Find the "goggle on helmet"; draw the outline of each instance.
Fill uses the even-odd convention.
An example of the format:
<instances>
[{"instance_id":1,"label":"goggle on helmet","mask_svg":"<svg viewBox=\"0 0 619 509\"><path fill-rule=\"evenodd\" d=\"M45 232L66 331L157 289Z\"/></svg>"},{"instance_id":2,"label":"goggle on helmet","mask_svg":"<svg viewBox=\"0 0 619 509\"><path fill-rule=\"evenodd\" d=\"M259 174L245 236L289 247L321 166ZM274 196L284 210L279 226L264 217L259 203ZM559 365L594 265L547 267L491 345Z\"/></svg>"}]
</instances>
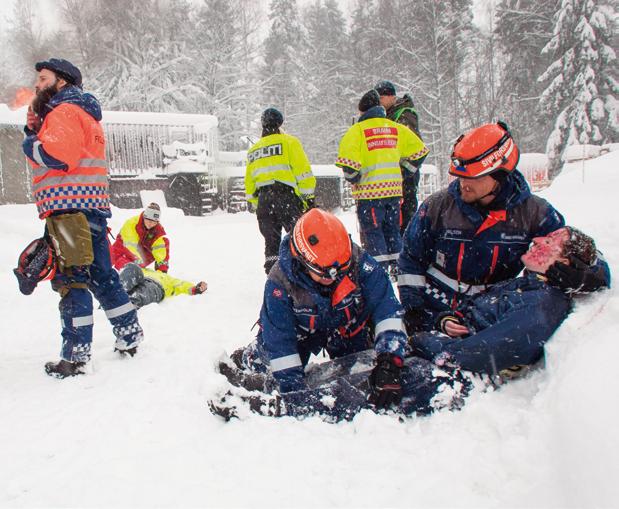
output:
<instances>
[{"instance_id":1,"label":"goggle on helmet","mask_svg":"<svg viewBox=\"0 0 619 509\"><path fill-rule=\"evenodd\" d=\"M519 160L520 152L511 135L507 126L503 121L492 124L486 124L472 130L459 137L454 146L451 158L449 173L456 177L476 179L500 171L512 172L516 167Z\"/></svg>"}]
</instances>

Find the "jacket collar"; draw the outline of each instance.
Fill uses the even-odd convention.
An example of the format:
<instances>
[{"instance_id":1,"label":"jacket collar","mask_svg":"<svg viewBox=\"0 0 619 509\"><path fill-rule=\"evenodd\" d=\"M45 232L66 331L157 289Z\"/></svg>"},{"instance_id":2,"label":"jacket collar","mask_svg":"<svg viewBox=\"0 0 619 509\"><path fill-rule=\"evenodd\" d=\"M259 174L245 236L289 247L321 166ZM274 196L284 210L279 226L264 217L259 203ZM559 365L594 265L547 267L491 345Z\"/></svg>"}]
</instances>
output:
<instances>
[{"instance_id":1,"label":"jacket collar","mask_svg":"<svg viewBox=\"0 0 619 509\"><path fill-rule=\"evenodd\" d=\"M361 122L368 119L375 118L385 118L386 114L385 110L381 105L375 106L371 108L365 112L359 117L358 122Z\"/></svg>"},{"instance_id":2,"label":"jacket collar","mask_svg":"<svg viewBox=\"0 0 619 509\"><path fill-rule=\"evenodd\" d=\"M59 105L64 103L73 104L79 107L99 122L102 118L102 114L101 107L98 101L93 95L84 92L76 86L65 86L51 98L48 104L49 108L47 112Z\"/></svg>"}]
</instances>

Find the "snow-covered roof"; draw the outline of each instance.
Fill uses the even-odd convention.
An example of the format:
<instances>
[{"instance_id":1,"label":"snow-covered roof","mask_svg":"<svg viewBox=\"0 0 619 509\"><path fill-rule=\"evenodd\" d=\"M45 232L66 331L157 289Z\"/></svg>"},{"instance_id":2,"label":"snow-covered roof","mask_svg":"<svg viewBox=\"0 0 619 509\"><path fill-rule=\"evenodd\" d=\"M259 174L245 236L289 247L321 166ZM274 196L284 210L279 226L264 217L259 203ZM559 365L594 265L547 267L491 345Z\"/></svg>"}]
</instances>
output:
<instances>
[{"instance_id":1,"label":"snow-covered roof","mask_svg":"<svg viewBox=\"0 0 619 509\"><path fill-rule=\"evenodd\" d=\"M597 145L589 144L584 144L580 145L572 145L567 147L564 152L562 158L566 162L570 162L598 157L601 153L602 147Z\"/></svg>"},{"instance_id":2,"label":"snow-covered roof","mask_svg":"<svg viewBox=\"0 0 619 509\"><path fill-rule=\"evenodd\" d=\"M200 114L166 113L144 112L104 111L103 116L102 123L107 124L126 124L149 125L191 125L200 130L206 131L218 126L218 118L212 115ZM0 104L0 124L9 125L25 125L27 106L12 111L6 104Z\"/></svg>"}]
</instances>

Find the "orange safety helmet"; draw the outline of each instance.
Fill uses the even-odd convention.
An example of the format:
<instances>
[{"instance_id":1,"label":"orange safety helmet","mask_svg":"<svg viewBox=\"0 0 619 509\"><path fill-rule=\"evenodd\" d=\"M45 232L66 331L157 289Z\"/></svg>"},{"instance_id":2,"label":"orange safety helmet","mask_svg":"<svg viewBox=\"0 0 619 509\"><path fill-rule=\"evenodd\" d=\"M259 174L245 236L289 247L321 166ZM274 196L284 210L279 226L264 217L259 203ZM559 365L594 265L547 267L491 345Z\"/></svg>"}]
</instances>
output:
<instances>
[{"instance_id":1,"label":"orange safety helmet","mask_svg":"<svg viewBox=\"0 0 619 509\"><path fill-rule=\"evenodd\" d=\"M511 135L507 126L503 121L491 124L485 124L470 131L459 137L454 146L451 158L449 173L455 177L470 178L479 178L501 170L509 173L515 169L519 160L520 152Z\"/></svg>"},{"instance_id":2,"label":"orange safety helmet","mask_svg":"<svg viewBox=\"0 0 619 509\"><path fill-rule=\"evenodd\" d=\"M296 223L291 236L290 247L292 255L302 263L307 269L325 279L337 279L339 275L344 273L350 268L352 253L352 242L344 225L337 217L330 213L317 208L313 208L304 214Z\"/></svg>"},{"instance_id":3,"label":"orange safety helmet","mask_svg":"<svg viewBox=\"0 0 619 509\"><path fill-rule=\"evenodd\" d=\"M17 278L20 290L23 294L28 295L32 293L39 282L52 279L55 275L57 266L55 253L48 241L44 238L40 238L33 241L23 250L18 259L18 267L14 269L14 273Z\"/></svg>"}]
</instances>

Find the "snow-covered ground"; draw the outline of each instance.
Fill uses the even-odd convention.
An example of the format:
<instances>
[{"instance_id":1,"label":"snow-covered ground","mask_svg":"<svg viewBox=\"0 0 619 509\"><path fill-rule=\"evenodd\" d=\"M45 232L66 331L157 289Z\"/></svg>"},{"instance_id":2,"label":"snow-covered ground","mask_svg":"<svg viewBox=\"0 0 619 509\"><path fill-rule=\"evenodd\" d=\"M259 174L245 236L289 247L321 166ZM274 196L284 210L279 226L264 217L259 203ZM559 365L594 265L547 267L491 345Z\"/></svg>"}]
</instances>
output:
<instances>
[{"instance_id":1,"label":"snow-covered ground","mask_svg":"<svg viewBox=\"0 0 619 509\"><path fill-rule=\"evenodd\" d=\"M95 312L94 370L91 375L59 381L45 376L42 364L59 356L58 298L46 284L29 297L20 295L11 271L20 250L43 230L33 206L0 206L0 227L3 234L0 281L0 507L590 507L616 507L619 499L619 434L617 430L619 395L617 323L619 300L615 289L582 299L548 346L547 369L493 392L473 395L462 411L400 422L396 417L362 413L351 423L332 425L313 418L302 421L257 417L226 423L210 414L205 401L224 381L212 368L221 353L251 341L264 283L262 245L255 217L248 214L184 217L178 210L164 209L163 222L172 241L171 274L191 280L207 279L210 288L206 295L177 297L139 311L147 339L134 359L125 359L112 352L113 335L102 311ZM617 210L619 151L584 163L584 181L581 162L568 167L544 194L566 217L567 221L595 236L615 275L619 275L619 240ZM114 231L136 211L115 209L111 225ZM357 237L354 214L345 212L341 217Z\"/></svg>"}]
</instances>

